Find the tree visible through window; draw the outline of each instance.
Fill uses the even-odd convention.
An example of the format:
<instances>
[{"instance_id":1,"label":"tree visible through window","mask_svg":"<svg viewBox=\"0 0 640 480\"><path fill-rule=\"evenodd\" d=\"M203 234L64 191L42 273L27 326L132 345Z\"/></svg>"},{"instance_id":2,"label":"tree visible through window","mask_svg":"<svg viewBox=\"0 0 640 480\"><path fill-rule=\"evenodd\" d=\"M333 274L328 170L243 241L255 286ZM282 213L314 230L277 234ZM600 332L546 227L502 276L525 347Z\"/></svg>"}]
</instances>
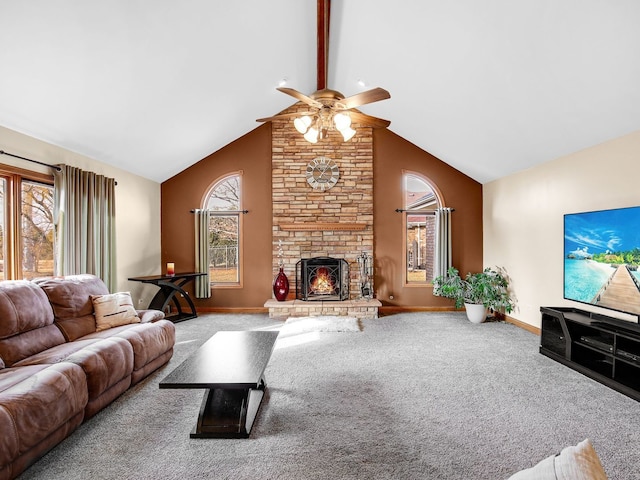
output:
<instances>
[{"instance_id":1,"label":"tree visible through window","mask_svg":"<svg viewBox=\"0 0 640 480\"><path fill-rule=\"evenodd\" d=\"M209 227L209 238L210 278L212 284L222 285L227 284L238 284L240 280L240 224L241 192L240 188L241 178L238 173L224 178L214 184L207 197L205 208L211 212Z\"/></svg>"},{"instance_id":2,"label":"tree visible through window","mask_svg":"<svg viewBox=\"0 0 640 480\"><path fill-rule=\"evenodd\" d=\"M21 191L21 203L22 213L21 217L22 259L22 278L29 279L44 275L53 275L54 236L53 213L53 187L29 181L23 181Z\"/></svg>"},{"instance_id":3,"label":"tree visible through window","mask_svg":"<svg viewBox=\"0 0 640 480\"><path fill-rule=\"evenodd\" d=\"M406 173L404 177L405 215L406 274L406 280L407 284L416 283L429 283L433 280L435 241L435 217L434 212L438 206L438 200L432 188L426 180L414 174Z\"/></svg>"},{"instance_id":4,"label":"tree visible through window","mask_svg":"<svg viewBox=\"0 0 640 480\"><path fill-rule=\"evenodd\" d=\"M0 279L31 279L36 277L53 275L54 241L53 208L53 188L51 184L28 178L24 175L2 170L0 174Z\"/></svg>"}]
</instances>

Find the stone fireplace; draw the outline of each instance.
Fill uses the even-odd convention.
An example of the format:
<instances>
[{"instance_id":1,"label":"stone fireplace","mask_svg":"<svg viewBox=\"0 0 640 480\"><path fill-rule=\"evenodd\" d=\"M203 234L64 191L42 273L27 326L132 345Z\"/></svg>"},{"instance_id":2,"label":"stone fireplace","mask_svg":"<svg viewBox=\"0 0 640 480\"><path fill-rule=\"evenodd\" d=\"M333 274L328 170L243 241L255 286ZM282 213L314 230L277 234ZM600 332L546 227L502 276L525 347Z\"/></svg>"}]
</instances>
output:
<instances>
[{"instance_id":1,"label":"stone fireplace","mask_svg":"<svg viewBox=\"0 0 640 480\"><path fill-rule=\"evenodd\" d=\"M343 281L347 288L332 297L332 301L362 301L359 297L357 260L365 252L375 258L373 247L374 230L373 221L373 128L355 124L356 134L351 140L344 142L340 133L330 130L328 137L313 144L309 143L294 128L290 119L272 121L272 168L273 262L274 276L278 269L279 258L278 253L280 241L282 246L282 264L291 284L290 301L309 301L295 299L296 293L305 290L298 282L304 279L297 269L298 261L326 257L338 259L347 264L347 273ZM324 190L315 189L310 186L305 175L308 166L318 157L325 157L334 162L339 169L339 179L332 188ZM305 110L303 105L297 104L284 111L288 113ZM328 296L319 295L316 300L331 300Z\"/></svg>"}]
</instances>

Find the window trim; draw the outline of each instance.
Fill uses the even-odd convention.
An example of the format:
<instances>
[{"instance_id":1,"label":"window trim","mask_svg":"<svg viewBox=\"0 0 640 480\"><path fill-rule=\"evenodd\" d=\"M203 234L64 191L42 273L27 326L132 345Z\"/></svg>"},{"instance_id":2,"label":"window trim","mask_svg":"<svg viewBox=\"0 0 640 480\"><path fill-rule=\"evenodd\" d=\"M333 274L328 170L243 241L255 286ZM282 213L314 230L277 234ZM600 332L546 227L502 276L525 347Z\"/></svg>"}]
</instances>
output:
<instances>
[{"instance_id":1,"label":"window trim","mask_svg":"<svg viewBox=\"0 0 640 480\"><path fill-rule=\"evenodd\" d=\"M410 282L408 278L408 241L407 237L408 217L411 214L420 214L435 215L435 209L441 208L445 205L443 196L440 191L431 179L422 173L403 169L402 172L402 193L403 201L406 197L406 177L409 175L416 177L425 182L432 190L434 194L436 205L433 209L423 209L403 210L402 233L402 258L403 286L407 288L427 288L433 286L433 279L422 282ZM406 204L402 206L406 209Z\"/></svg>"},{"instance_id":2,"label":"window trim","mask_svg":"<svg viewBox=\"0 0 640 480\"><path fill-rule=\"evenodd\" d=\"M20 231L21 221L21 211L17 203L21 197L22 192L21 189L23 180L54 186L54 176L50 174L46 174L4 164L0 164L0 178L7 180L7 188L6 209L4 213L4 220L7 232L5 232L7 245L5 245L3 272L5 280L13 280L22 279L22 266L16 263L21 260L18 252L22 252L22 237L16 233Z\"/></svg>"},{"instance_id":3,"label":"window trim","mask_svg":"<svg viewBox=\"0 0 640 480\"><path fill-rule=\"evenodd\" d=\"M207 204L211 194L215 187L226 179L236 176L239 177L240 195L237 210L229 211L220 210L215 213L226 216L236 216L238 219L238 264L238 282L218 283L210 280L209 284L211 290L240 289L244 287L244 226L242 202L243 190L243 169L238 171L228 172L216 178L205 191L201 203L203 209L207 209Z\"/></svg>"}]
</instances>

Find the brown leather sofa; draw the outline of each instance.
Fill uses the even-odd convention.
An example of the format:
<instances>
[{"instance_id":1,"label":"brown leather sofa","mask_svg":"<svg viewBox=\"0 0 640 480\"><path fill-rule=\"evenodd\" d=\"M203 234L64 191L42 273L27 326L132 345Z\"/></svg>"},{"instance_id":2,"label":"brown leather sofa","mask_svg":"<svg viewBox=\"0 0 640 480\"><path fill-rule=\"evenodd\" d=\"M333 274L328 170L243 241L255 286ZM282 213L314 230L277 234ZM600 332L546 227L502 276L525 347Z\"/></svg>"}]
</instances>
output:
<instances>
[{"instance_id":1,"label":"brown leather sofa","mask_svg":"<svg viewBox=\"0 0 640 480\"><path fill-rule=\"evenodd\" d=\"M92 295L109 295L106 285L94 275L71 276L0 282L0 480L14 478L70 434L84 421L90 418L129 388L169 361L175 342L175 327L160 311L146 310L136 311L141 323L133 323L97 331Z\"/></svg>"}]
</instances>

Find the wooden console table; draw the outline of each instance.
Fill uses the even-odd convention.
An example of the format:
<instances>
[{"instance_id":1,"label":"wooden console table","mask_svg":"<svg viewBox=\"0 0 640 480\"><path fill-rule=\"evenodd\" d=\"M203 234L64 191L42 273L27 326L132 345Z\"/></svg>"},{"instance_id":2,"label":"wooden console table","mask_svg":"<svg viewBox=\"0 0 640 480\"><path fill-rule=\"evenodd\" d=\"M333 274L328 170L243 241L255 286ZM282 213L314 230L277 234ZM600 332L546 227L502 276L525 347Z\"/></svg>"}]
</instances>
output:
<instances>
[{"instance_id":1,"label":"wooden console table","mask_svg":"<svg viewBox=\"0 0 640 480\"><path fill-rule=\"evenodd\" d=\"M136 277L127 278L130 281L134 281L156 285L160 288L151 301L148 308L152 309L164 311L171 302L175 306L177 313L169 315L166 318L174 322L174 323L197 317L197 313L194 305L188 293L182 287L189 282L193 281L198 277L206 275L206 273L177 273L173 275L160 275ZM180 303L178 294L184 298L188 305L188 310L184 310Z\"/></svg>"},{"instance_id":2,"label":"wooden console table","mask_svg":"<svg viewBox=\"0 0 640 480\"><path fill-rule=\"evenodd\" d=\"M272 353L279 331L220 331L215 334L191 356L160 382L159 389L172 388L206 389L196 425L190 434L190 438L248 438L262 401L266 384L264 372Z\"/></svg>"}]
</instances>

